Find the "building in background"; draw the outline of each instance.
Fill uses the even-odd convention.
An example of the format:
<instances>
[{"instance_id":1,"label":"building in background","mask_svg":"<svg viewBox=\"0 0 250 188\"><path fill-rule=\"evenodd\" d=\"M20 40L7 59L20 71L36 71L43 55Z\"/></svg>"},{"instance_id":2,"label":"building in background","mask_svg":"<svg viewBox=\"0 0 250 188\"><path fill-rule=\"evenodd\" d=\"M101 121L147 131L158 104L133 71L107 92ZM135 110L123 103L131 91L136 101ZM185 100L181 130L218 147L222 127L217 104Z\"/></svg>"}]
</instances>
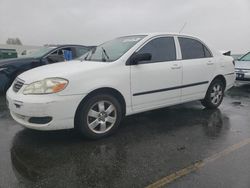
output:
<instances>
[{"instance_id":1,"label":"building in background","mask_svg":"<svg viewBox=\"0 0 250 188\"><path fill-rule=\"evenodd\" d=\"M13 45L22 45L22 43L20 39L18 38L8 38L6 42L6 44Z\"/></svg>"}]
</instances>

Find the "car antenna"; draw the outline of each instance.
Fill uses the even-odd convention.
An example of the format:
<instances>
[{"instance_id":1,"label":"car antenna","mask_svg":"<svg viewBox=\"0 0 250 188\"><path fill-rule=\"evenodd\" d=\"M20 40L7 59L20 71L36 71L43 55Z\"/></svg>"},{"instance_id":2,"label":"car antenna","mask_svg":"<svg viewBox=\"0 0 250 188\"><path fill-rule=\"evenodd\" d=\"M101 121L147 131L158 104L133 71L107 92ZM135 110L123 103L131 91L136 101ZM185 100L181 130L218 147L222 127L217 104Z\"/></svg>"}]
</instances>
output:
<instances>
[{"instance_id":1,"label":"car antenna","mask_svg":"<svg viewBox=\"0 0 250 188\"><path fill-rule=\"evenodd\" d=\"M179 33L181 33L185 28L187 24L187 23L186 21L180 30Z\"/></svg>"}]
</instances>

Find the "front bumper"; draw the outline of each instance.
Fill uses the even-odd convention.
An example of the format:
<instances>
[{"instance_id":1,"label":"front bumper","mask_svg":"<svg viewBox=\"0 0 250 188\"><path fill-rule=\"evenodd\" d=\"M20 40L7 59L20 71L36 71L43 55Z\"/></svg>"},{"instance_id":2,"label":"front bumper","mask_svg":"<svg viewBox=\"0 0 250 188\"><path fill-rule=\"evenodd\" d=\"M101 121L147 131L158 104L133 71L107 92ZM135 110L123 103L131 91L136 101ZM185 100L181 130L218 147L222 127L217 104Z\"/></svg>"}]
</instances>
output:
<instances>
[{"instance_id":1,"label":"front bumper","mask_svg":"<svg viewBox=\"0 0 250 188\"><path fill-rule=\"evenodd\" d=\"M250 84L250 70L246 69L237 69L237 67L235 71L236 75L236 80L235 85L238 86L248 84Z\"/></svg>"},{"instance_id":2,"label":"front bumper","mask_svg":"<svg viewBox=\"0 0 250 188\"><path fill-rule=\"evenodd\" d=\"M84 96L84 95L61 96L56 94L42 95L23 95L21 90L17 93L13 92L12 87L7 91L7 103L10 110L11 115L15 121L28 128L39 130L50 130L69 129L74 128L74 119L77 108Z\"/></svg>"},{"instance_id":3,"label":"front bumper","mask_svg":"<svg viewBox=\"0 0 250 188\"><path fill-rule=\"evenodd\" d=\"M236 80L235 83L236 86L246 85L250 85L250 81L248 81Z\"/></svg>"}]
</instances>

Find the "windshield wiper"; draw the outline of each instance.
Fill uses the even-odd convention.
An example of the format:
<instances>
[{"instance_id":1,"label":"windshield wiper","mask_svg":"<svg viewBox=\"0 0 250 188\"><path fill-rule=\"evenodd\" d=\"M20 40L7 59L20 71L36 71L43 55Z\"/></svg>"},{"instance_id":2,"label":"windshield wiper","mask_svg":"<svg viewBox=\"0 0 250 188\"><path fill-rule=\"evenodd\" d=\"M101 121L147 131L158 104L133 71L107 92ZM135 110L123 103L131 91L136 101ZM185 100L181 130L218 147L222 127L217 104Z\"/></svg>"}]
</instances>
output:
<instances>
[{"instance_id":1,"label":"windshield wiper","mask_svg":"<svg viewBox=\"0 0 250 188\"><path fill-rule=\"evenodd\" d=\"M89 57L90 52L88 52L86 56L85 55L84 60L87 60L88 55Z\"/></svg>"},{"instance_id":2,"label":"windshield wiper","mask_svg":"<svg viewBox=\"0 0 250 188\"><path fill-rule=\"evenodd\" d=\"M109 60L109 57L105 49L102 47L102 56L104 57L102 59L103 59L103 61L106 61ZM106 55L104 56L104 55ZM105 57L106 56L106 58ZM106 59L107 58L107 59Z\"/></svg>"},{"instance_id":3,"label":"windshield wiper","mask_svg":"<svg viewBox=\"0 0 250 188\"><path fill-rule=\"evenodd\" d=\"M91 51L89 51L85 57L84 60L88 60L89 55L93 52Z\"/></svg>"},{"instance_id":4,"label":"windshield wiper","mask_svg":"<svg viewBox=\"0 0 250 188\"><path fill-rule=\"evenodd\" d=\"M84 60L91 60L93 53L95 53L96 49L96 47L92 48L89 52L88 51L85 57L84 56Z\"/></svg>"}]
</instances>

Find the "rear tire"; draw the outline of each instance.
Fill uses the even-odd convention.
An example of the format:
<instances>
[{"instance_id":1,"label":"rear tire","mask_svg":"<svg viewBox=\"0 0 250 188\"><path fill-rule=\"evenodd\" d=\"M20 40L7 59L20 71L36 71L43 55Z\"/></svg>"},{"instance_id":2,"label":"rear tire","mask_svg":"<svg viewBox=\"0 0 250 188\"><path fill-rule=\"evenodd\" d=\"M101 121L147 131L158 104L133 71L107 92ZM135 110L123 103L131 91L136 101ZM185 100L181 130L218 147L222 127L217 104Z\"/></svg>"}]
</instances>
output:
<instances>
[{"instance_id":1,"label":"rear tire","mask_svg":"<svg viewBox=\"0 0 250 188\"><path fill-rule=\"evenodd\" d=\"M201 102L203 106L209 109L215 109L221 104L223 100L225 87L224 82L220 79L215 79L210 85L208 89L205 97Z\"/></svg>"},{"instance_id":2,"label":"rear tire","mask_svg":"<svg viewBox=\"0 0 250 188\"><path fill-rule=\"evenodd\" d=\"M111 95L107 94L98 94L88 99L79 106L76 116L75 126L82 135L87 138L92 139L99 139L110 135L114 133L118 127L121 121L122 117L122 110L121 106L119 102L116 98Z\"/></svg>"}]
</instances>

